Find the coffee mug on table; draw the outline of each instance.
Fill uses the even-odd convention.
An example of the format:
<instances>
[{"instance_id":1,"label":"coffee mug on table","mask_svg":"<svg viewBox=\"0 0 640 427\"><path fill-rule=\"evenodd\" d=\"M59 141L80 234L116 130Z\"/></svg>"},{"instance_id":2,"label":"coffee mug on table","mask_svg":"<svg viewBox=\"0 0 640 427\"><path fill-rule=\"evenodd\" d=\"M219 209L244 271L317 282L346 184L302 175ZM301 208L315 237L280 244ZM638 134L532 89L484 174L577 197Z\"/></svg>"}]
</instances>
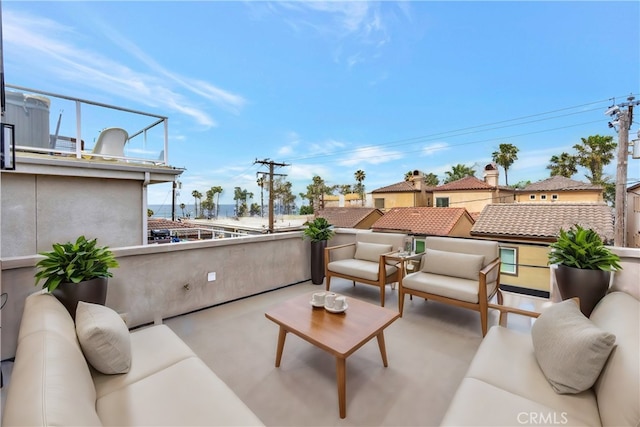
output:
<instances>
[{"instance_id":1,"label":"coffee mug on table","mask_svg":"<svg viewBox=\"0 0 640 427\"><path fill-rule=\"evenodd\" d=\"M324 305L325 303L325 292L317 292L312 295L312 303L315 305Z\"/></svg>"},{"instance_id":2,"label":"coffee mug on table","mask_svg":"<svg viewBox=\"0 0 640 427\"><path fill-rule=\"evenodd\" d=\"M332 293L330 292L325 295L325 301L324 303L325 307L332 309L333 309L337 295L338 294Z\"/></svg>"},{"instance_id":3,"label":"coffee mug on table","mask_svg":"<svg viewBox=\"0 0 640 427\"><path fill-rule=\"evenodd\" d=\"M346 307L346 299L344 296L340 296L335 298L333 308L335 310L344 310Z\"/></svg>"}]
</instances>

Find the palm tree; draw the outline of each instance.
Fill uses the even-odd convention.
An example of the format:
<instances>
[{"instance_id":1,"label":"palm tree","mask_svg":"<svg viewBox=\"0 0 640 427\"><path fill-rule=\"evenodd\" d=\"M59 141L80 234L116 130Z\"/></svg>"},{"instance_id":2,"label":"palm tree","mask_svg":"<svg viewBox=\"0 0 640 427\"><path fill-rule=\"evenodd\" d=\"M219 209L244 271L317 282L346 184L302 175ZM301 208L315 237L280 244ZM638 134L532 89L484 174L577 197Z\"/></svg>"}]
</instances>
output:
<instances>
[{"instance_id":1,"label":"palm tree","mask_svg":"<svg viewBox=\"0 0 640 427\"><path fill-rule=\"evenodd\" d=\"M192 193L193 198L194 196L195 212L195 218L198 218L198 200L202 198L202 193L196 190L195 189Z\"/></svg>"},{"instance_id":2,"label":"palm tree","mask_svg":"<svg viewBox=\"0 0 640 427\"><path fill-rule=\"evenodd\" d=\"M423 178L424 183L429 186L435 186L439 185L439 180L437 176L433 173L426 174Z\"/></svg>"},{"instance_id":3,"label":"palm tree","mask_svg":"<svg viewBox=\"0 0 640 427\"><path fill-rule=\"evenodd\" d=\"M364 202L365 188L362 182L365 180L366 176L365 172L362 170L357 170L354 174L355 179L357 182L357 191L360 195L361 196L362 206L364 206Z\"/></svg>"},{"instance_id":4,"label":"palm tree","mask_svg":"<svg viewBox=\"0 0 640 427\"><path fill-rule=\"evenodd\" d=\"M508 186L508 170L511 165L518 159L517 154L519 150L516 146L507 143L499 144L499 151L492 152L492 158L495 163L503 167L505 172L505 185Z\"/></svg>"},{"instance_id":5,"label":"palm tree","mask_svg":"<svg viewBox=\"0 0 640 427\"><path fill-rule=\"evenodd\" d=\"M263 195L264 191L265 181L264 176L260 176L257 180L257 185L260 187L261 191L261 198L260 213L261 217L263 217L264 205Z\"/></svg>"},{"instance_id":6,"label":"palm tree","mask_svg":"<svg viewBox=\"0 0 640 427\"><path fill-rule=\"evenodd\" d=\"M550 170L550 176L562 176L567 178L571 178L577 171L577 158L563 151L559 156L555 155L551 157L549 165L545 167Z\"/></svg>"},{"instance_id":7,"label":"palm tree","mask_svg":"<svg viewBox=\"0 0 640 427\"><path fill-rule=\"evenodd\" d=\"M186 217L185 216L184 210L186 206L185 203L180 203L180 205L179 205L181 209L182 213L182 217Z\"/></svg>"},{"instance_id":8,"label":"palm tree","mask_svg":"<svg viewBox=\"0 0 640 427\"><path fill-rule=\"evenodd\" d=\"M219 198L222 192L223 192L223 188L220 186L212 186L211 190L213 194L216 198L215 209L215 217L217 218L219 214Z\"/></svg>"},{"instance_id":9,"label":"palm tree","mask_svg":"<svg viewBox=\"0 0 640 427\"><path fill-rule=\"evenodd\" d=\"M411 180L413 176L413 171L409 170L411 171L406 172L404 176L404 181L411 181Z\"/></svg>"},{"instance_id":10,"label":"palm tree","mask_svg":"<svg viewBox=\"0 0 640 427\"><path fill-rule=\"evenodd\" d=\"M596 135L585 138L581 138L583 144L577 144L573 146L577 152L576 156L578 164L586 168L591 172L591 176L587 175L586 176L592 184L598 185L603 183L603 169L614 157L614 151L617 145L613 140L613 136L604 136Z\"/></svg>"},{"instance_id":11,"label":"palm tree","mask_svg":"<svg viewBox=\"0 0 640 427\"><path fill-rule=\"evenodd\" d=\"M475 170L470 167L466 166L462 164L458 164L453 166L451 171L445 171L446 177L444 181L445 184L451 182L464 178L468 176L475 176Z\"/></svg>"}]
</instances>

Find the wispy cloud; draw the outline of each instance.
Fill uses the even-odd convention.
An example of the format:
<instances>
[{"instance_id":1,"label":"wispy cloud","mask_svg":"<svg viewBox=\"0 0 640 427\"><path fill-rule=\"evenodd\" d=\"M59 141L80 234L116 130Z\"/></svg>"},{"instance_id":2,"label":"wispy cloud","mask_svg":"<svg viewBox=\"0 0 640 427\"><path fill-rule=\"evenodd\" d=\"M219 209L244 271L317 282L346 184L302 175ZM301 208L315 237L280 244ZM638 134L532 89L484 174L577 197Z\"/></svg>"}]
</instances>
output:
<instances>
[{"instance_id":1,"label":"wispy cloud","mask_svg":"<svg viewBox=\"0 0 640 427\"><path fill-rule=\"evenodd\" d=\"M379 147L372 146L370 147L361 147L346 155L348 158L338 161L338 164L344 166L351 166L363 164L379 164L397 160L403 157L403 152L389 150Z\"/></svg>"},{"instance_id":2,"label":"wispy cloud","mask_svg":"<svg viewBox=\"0 0 640 427\"><path fill-rule=\"evenodd\" d=\"M292 2L270 2L266 8L269 12L280 16L282 20L296 32L310 29L317 34L330 40L336 44L333 48L333 60L337 62L343 62L350 68L380 56L379 50L391 41L390 31L387 25L386 13L382 10L384 2L352 1L294 1ZM397 5L405 18L410 13L408 4ZM385 8L396 7L396 2L384 5Z\"/></svg>"},{"instance_id":3,"label":"wispy cloud","mask_svg":"<svg viewBox=\"0 0 640 427\"><path fill-rule=\"evenodd\" d=\"M426 156L432 156L439 152L445 151L450 149L449 145L447 143L441 142L436 142L438 143L434 143L424 146L422 149L422 154Z\"/></svg>"},{"instance_id":4,"label":"wispy cloud","mask_svg":"<svg viewBox=\"0 0 640 427\"><path fill-rule=\"evenodd\" d=\"M227 111L236 113L247 103L243 97L217 87L210 83L180 75L163 67L146 54L133 43L107 26L101 24L102 33L106 35L110 41L125 51L149 70L145 71L138 70L93 50L80 47L76 41L85 39L86 35L78 33L74 28L61 25L47 18L24 13L6 11L3 15L5 53L10 50L12 60L20 61L21 66L31 66L45 67L48 74L78 85L83 85L96 91L115 95L153 107L161 107L189 116L198 124L207 127L218 125L208 111L193 103L183 92L190 93L210 102Z\"/></svg>"}]
</instances>

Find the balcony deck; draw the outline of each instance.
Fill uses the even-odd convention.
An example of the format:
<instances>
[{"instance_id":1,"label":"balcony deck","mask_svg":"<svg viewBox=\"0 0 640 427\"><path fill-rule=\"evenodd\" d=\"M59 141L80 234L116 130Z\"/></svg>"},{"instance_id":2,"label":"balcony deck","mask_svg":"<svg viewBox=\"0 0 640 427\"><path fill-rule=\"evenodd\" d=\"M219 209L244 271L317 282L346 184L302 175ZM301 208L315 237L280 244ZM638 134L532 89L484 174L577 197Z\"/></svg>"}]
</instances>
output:
<instances>
[{"instance_id":1,"label":"balcony deck","mask_svg":"<svg viewBox=\"0 0 640 427\"><path fill-rule=\"evenodd\" d=\"M443 304L416 299L405 302L405 314L385 330L385 336L389 366L383 368L376 340L366 344L347 359L347 418L341 421L338 413L335 359L329 354L292 335L287 338L280 369L274 367L278 327L263 315L274 304L301 294L325 289L305 282L189 314L168 319L164 322L182 338L203 360L256 414L267 426L321 426L336 425L365 426L438 425L482 338L478 313ZM377 304L380 298L376 288L335 278L331 289L350 298L356 298ZM538 310L547 300L526 296L506 295L510 303L527 310ZM508 327L525 331L531 327L531 318L509 314ZM386 308L397 309L397 290L388 292ZM491 311L490 326L498 323L498 311Z\"/></svg>"}]
</instances>

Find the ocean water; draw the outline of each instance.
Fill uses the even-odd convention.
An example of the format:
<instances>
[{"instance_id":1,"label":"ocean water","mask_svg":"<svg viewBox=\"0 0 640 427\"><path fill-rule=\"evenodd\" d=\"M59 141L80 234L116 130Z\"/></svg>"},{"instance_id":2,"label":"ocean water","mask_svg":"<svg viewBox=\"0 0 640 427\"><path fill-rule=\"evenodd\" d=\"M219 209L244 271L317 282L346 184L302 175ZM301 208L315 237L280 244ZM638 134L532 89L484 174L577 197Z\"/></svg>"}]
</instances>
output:
<instances>
[{"instance_id":1,"label":"ocean water","mask_svg":"<svg viewBox=\"0 0 640 427\"><path fill-rule=\"evenodd\" d=\"M148 208L154 212L153 217L158 218L163 218L172 219L172 206L170 203L165 205L155 204L149 204ZM185 204L184 214L178 203L175 207L175 212L176 218L186 216L195 217L195 209L193 204ZM219 208L219 217L234 217L235 206L234 204L221 204Z\"/></svg>"}]
</instances>

